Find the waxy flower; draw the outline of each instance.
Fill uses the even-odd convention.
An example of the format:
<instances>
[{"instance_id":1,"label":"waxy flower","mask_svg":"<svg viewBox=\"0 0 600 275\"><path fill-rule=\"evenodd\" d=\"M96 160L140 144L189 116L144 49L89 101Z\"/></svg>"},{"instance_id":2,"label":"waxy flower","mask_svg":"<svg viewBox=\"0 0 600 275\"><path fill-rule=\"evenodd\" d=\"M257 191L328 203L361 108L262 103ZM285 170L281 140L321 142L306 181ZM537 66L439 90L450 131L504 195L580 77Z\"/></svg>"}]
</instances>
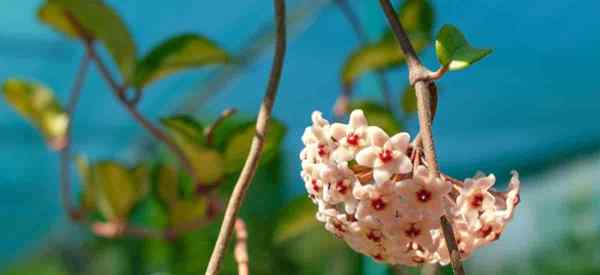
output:
<instances>
[{"instance_id":1,"label":"waxy flower","mask_svg":"<svg viewBox=\"0 0 600 275\"><path fill-rule=\"evenodd\" d=\"M520 198L519 194L520 186L518 174L514 172L507 192L498 192L493 189L495 179L494 175L477 177L460 182L430 171L425 164L414 167L407 154L411 146L408 133L396 134L390 137L380 128L368 125L367 119L361 109L351 112L349 124L330 123L318 112L313 113L311 126L306 128L302 138L305 147L300 154L302 170L301 175L310 198L318 207L316 219L324 224L325 229L346 242L352 249L381 262L414 266L426 263L448 264L450 259L445 238L440 226L440 216L445 215L452 225L461 258L466 259L477 249L498 239L513 215Z\"/></svg>"},{"instance_id":2,"label":"waxy flower","mask_svg":"<svg viewBox=\"0 0 600 275\"><path fill-rule=\"evenodd\" d=\"M410 137L407 133L400 133L395 135L390 138L383 130L377 127L368 127L368 140L370 145L359 152L356 156L357 163L361 165L373 168L373 177L376 183L381 183L390 180L394 174L403 174L408 173L412 170L412 165L410 160L406 153L409 147Z\"/></svg>"}]
</instances>

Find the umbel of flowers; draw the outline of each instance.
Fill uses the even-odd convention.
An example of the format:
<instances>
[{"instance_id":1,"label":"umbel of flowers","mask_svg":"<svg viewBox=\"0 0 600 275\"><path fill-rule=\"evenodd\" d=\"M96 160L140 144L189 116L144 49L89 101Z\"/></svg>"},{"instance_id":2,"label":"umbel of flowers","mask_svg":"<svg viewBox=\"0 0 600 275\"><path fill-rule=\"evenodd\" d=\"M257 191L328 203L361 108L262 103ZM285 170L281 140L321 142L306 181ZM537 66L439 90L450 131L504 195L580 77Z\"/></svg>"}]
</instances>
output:
<instances>
[{"instance_id":1,"label":"umbel of flowers","mask_svg":"<svg viewBox=\"0 0 600 275\"><path fill-rule=\"evenodd\" d=\"M493 189L495 181L494 175L485 176L481 175L461 181L453 179L443 174L437 175L430 173L420 151L411 141L408 133L400 133L390 136L377 126L369 126L363 111L354 109L347 124L335 123L331 124L318 112L312 113L312 126L306 128L302 138L305 147L300 154L302 165L301 175L310 198L318 207L316 218L325 225L326 229L345 242L353 249L381 262L413 266L425 263L438 263L445 265L451 261L440 225L440 217L445 214L453 226L455 237L462 259L469 257L478 248L497 240L512 217L515 207L519 202L519 175L514 171L507 192L499 192Z\"/></svg>"}]
</instances>

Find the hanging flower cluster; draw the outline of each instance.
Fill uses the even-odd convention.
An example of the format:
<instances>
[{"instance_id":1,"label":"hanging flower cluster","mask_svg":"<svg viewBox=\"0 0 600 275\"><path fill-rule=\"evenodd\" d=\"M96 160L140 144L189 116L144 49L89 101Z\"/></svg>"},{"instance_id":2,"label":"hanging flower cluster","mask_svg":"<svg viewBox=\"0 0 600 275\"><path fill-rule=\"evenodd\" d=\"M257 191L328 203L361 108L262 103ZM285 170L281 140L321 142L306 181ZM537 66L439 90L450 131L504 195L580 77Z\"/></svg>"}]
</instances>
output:
<instances>
[{"instance_id":1,"label":"hanging flower cluster","mask_svg":"<svg viewBox=\"0 0 600 275\"><path fill-rule=\"evenodd\" d=\"M469 257L474 250L499 238L519 201L519 175L514 171L507 192L497 192L492 188L495 182L494 175L480 176L462 181L452 179L442 174L438 175L429 172L418 149L410 143L410 137L406 132L390 136L377 126L369 126L362 110L353 110L348 124L335 123L331 124L318 112L312 113L312 126L306 128L302 138L305 147L300 154L302 165L301 175L310 198L318 207L316 218L325 224L325 228L339 238L344 240L351 248L378 261L412 266L427 263L449 264L450 260L449 254L440 225L440 217L445 214L453 226L456 240L462 259Z\"/></svg>"}]
</instances>

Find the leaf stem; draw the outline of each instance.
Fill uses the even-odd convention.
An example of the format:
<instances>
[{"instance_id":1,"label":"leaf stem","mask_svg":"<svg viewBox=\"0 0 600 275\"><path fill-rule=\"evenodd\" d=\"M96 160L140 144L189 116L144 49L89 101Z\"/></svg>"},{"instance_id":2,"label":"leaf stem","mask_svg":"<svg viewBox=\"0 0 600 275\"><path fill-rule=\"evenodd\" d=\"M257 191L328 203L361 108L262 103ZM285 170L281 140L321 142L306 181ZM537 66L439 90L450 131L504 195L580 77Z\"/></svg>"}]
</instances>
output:
<instances>
[{"instance_id":1,"label":"leaf stem","mask_svg":"<svg viewBox=\"0 0 600 275\"><path fill-rule=\"evenodd\" d=\"M258 115L256 125L256 133L252 141L250 150L247 158L230 198L224 215L224 219L205 274L208 275L216 275L218 272L225 253L228 241L231 235L234 223L238 212L241 206L242 201L256 171L260 158L265 139L268 124L277 92L282 70L286 48L286 33L285 0L273 0L275 9L276 25L276 37L274 57L268 84Z\"/></svg>"},{"instance_id":2,"label":"leaf stem","mask_svg":"<svg viewBox=\"0 0 600 275\"><path fill-rule=\"evenodd\" d=\"M212 145L213 141L214 132L216 128L222 124L225 120L235 114L238 111L234 108L226 108L220 115L209 127L205 129L204 133L207 145Z\"/></svg>"},{"instance_id":3,"label":"leaf stem","mask_svg":"<svg viewBox=\"0 0 600 275\"><path fill-rule=\"evenodd\" d=\"M114 94L117 99L130 115L157 140L162 142L173 152L179 161L183 169L198 183L198 177L197 173L181 148L161 129L155 126L140 113L133 102L128 101L125 95L126 86L120 86L112 76L108 68L98 56L93 44L91 41L83 41L88 53L97 66L101 75L109 85Z\"/></svg>"},{"instance_id":4,"label":"leaf stem","mask_svg":"<svg viewBox=\"0 0 600 275\"><path fill-rule=\"evenodd\" d=\"M361 23L359 18L354 11L350 5L347 0L335 0L336 3L344 16L351 26L354 32L362 45L368 44L368 37ZM388 81L385 76L384 72L380 70L376 70L376 80L379 84L385 106L387 109L391 109L391 94ZM345 94L351 94L351 91L346 91ZM344 88L344 90L348 89L352 88Z\"/></svg>"},{"instance_id":5,"label":"leaf stem","mask_svg":"<svg viewBox=\"0 0 600 275\"><path fill-rule=\"evenodd\" d=\"M422 140L425 155L429 169L439 175L439 171L432 133L432 120L435 103L432 94L436 89L435 83L428 77L431 73L420 61L410 41L406 32L397 17L390 0L379 0L381 6L397 40L406 58L409 71L409 79L415 90L417 98L417 102L420 131L420 140ZM448 249L451 256L451 262L455 275L464 275L465 273L460 258L460 254L456 242L455 243L453 228L444 214L440 220Z\"/></svg>"},{"instance_id":6,"label":"leaf stem","mask_svg":"<svg viewBox=\"0 0 600 275\"><path fill-rule=\"evenodd\" d=\"M78 69L72 89L71 89L66 109L68 120L67 127L65 133L65 145L60 151L60 171L61 193L63 207L71 220L75 221L81 218L81 211L73 206L71 202L71 188L70 165L71 134L74 114L75 109L80 97L83 84L85 80L89 66L90 60L90 56L86 53L82 58Z\"/></svg>"}]
</instances>

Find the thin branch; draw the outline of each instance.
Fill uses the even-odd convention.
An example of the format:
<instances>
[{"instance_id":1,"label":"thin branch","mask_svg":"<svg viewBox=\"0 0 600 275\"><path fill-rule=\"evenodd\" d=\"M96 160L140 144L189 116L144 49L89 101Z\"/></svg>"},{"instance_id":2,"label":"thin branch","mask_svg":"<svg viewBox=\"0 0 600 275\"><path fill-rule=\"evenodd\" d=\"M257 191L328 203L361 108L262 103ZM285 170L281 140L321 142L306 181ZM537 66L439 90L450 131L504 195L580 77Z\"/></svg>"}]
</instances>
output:
<instances>
[{"instance_id":1,"label":"thin branch","mask_svg":"<svg viewBox=\"0 0 600 275\"><path fill-rule=\"evenodd\" d=\"M263 147L268 124L277 92L282 70L286 47L285 3L284 0L273 0L275 8L276 26L276 37L274 57L268 84L265 95L258 114L256 125L256 133L252 141L251 148L243 168L228 203L221 228L206 271L206 275L215 275L218 273L233 227L234 222L242 203L242 201L256 171Z\"/></svg>"},{"instance_id":2,"label":"thin branch","mask_svg":"<svg viewBox=\"0 0 600 275\"><path fill-rule=\"evenodd\" d=\"M198 175L188 158L185 156L185 152L161 129L155 126L138 111L133 102L127 101L124 91L126 87L118 84L112 76L107 66L102 61L97 54L91 41L84 41L88 53L99 69L101 75L110 86L116 98L132 117L156 139L164 143L175 155L179 161L183 169L198 183Z\"/></svg>"},{"instance_id":3,"label":"thin branch","mask_svg":"<svg viewBox=\"0 0 600 275\"><path fill-rule=\"evenodd\" d=\"M212 145L214 132L216 128L222 124L225 120L235 114L238 111L234 108L226 108L221 114L209 127L205 129L204 133L207 145Z\"/></svg>"},{"instance_id":4,"label":"thin branch","mask_svg":"<svg viewBox=\"0 0 600 275\"><path fill-rule=\"evenodd\" d=\"M412 45L410 42L407 34L397 17L390 0L381 0L379 1L396 38L399 43L407 61L409 72L409 80L414 87L416 93L420 131L420 140L422 140L424 152L429 169L439 175L439 171L431 128L432 122L434 99L432 95L436 89L435 83L427 77L432 74L428 69L423 66ZM440 218L440 220L451 259L454 274L461 275L465 274L460 258L460 254L456 243L454 239L454 233L452 228L445 215Z\"/></svg>"},{"instance_id":5,"label":"thin branch","mask_svg":"<svg viewBox=\"0 0 600 275\"><path fill-rule=\"evenodd\" d=\"M68 122L65 134L65 145L60 151L60 170L61 194L63 207L71 220L78 220L81 216L80 210L76 209L71 202L71 188L70 165L70 158L71 136L72 127L74 116L74 111L79 100L82 88L88 69L90 61L90 57L86 54L82 59L76 75L74 83L70 93L66 109L68 120Z\"/></svg>"},{"instance_id":6,"label":"thin branch","mask_svg":"<svg viewBox=\"0 0 600 275\"><path fill-rule=\"evenodd\" d=\"M249 258L247 250L247 239L248 235L245 223L241 218L237 218L235 222L236 244L234 250L234 255L236 262L238 266L238 275L249 275Z\"/></svg>"},{"instance_id":7,"label":"thin branch","mask_svg":"<svg viewBox=\"0 0 600 275\"><path fill-rule=\"evenodd\" d=\"M368 37L361 23L359 18L354 11L350 5L347 0L335 0L335 2L341 11L344 16L351 26L354 32L362 45L368 44ZM381 90L384 102L386 108L391 109L391 94L388 82L383 71L377 70L375 76ZM344 93L348 93L347 91Z\"/></svg>"}]
</instances>

